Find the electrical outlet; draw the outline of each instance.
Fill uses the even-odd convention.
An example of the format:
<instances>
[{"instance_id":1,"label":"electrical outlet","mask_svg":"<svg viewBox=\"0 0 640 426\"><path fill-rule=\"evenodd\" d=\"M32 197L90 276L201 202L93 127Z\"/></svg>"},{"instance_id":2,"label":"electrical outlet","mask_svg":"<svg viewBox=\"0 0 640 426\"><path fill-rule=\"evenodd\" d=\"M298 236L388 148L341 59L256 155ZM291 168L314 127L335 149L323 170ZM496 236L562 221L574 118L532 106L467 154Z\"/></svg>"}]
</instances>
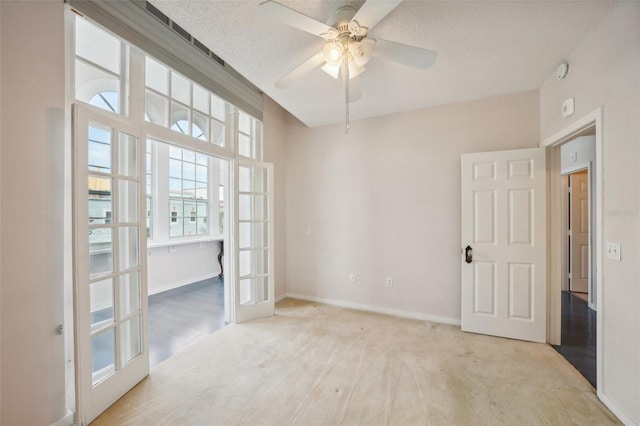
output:
<instances>
[{"instance_id":1,"label":"electrical outlet","mask_svg":"<svg viewBox=\"0 0 640 426\"><path fill-rule=\"evenodd\" d=\"M386 285L389 287L393 286L393 281L391 277L387 277L386 280Z\"/></svg>"},{"instance_id":2,"label":"electrical outlet","mask_svg":"<svg viewBox=\"0 0 640 426\"><path fill-rule=\"evenodd\" d=\"M350 273L349 277L349 281L350 283L354 283L356 282L356 278L355 273Z\"/></svg>"}]
</instances>

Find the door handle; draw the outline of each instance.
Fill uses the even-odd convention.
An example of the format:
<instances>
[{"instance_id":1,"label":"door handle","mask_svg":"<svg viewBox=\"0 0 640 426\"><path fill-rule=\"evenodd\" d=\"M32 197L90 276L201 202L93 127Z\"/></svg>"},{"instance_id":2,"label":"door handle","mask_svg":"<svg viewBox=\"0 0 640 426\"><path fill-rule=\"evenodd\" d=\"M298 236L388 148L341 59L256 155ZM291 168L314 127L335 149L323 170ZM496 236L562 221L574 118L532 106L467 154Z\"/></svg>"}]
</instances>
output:
<instances>
[{"instance_id":1,"label":"door handle","mask_svg":"<svg viewBox=\"0 0 640 426\"><path fill-rule=\"evenodd\" d=\"M465 262L467 263L471 263L472 261L472 247L468 245L465 249Z\"/></svg>"}]
</instances>

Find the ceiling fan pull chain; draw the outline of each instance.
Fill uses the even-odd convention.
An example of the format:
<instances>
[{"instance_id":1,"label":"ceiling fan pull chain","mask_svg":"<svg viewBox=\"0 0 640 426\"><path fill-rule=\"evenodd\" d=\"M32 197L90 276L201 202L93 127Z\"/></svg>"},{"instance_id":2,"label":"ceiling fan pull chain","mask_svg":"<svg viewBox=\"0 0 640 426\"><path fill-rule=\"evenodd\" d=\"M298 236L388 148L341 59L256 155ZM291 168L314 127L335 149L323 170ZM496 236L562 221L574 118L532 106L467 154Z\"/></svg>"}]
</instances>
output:
<instances>
[{"instance_id":1,"label":"ceiling fan pull chain","mask_svg":"<svg viewBox=\"0 0 640 426\"><path fill-rule=\"evenodd\" d=\"M345 51L343 55L343 75L345 91L345 135L348 135L349 131L350 123L349 100L349 62L348 64L349 59L348 40L347 45Z\"/></svg>"}]
</instances>

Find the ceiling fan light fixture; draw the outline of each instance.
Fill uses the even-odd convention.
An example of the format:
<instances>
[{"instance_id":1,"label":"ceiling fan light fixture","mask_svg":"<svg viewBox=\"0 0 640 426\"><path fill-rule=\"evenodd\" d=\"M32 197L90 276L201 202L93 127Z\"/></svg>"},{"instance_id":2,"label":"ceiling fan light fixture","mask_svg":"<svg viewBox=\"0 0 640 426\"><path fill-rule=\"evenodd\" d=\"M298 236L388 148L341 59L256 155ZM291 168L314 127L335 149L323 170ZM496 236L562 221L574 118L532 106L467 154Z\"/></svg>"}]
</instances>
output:
<instances>
[{"instance_id":1,"label":"ceiling fan light fixture","mask_svg":"<svg viewBox=\"0 0 640 426\"><path fill-rule=\"evenodd\" d=\"M323 49L323 58L327 64L334 65L340 65L342 57L344 53L344 47L339 43L334 41L330 41L326 43Z\"/></svg>"},{"instance_id":2,"label":"ceiling fan light fixture","mask_svg":"<svg viewBox=\"0 0 640 426\"><path fill-rule=\"evenodd\" d=\"M322 67L323 71L335 79L338 79L340 70L340 64L334 65L327 63Z\"/></svg>"},{"instance_id":3,"label":"ceiling fan light fixture","mask_svg":"<svg viewBox=\"0 0 640 426\"><path fill-rule=\"evenodd\" d=\"M373 46L375 44L375 40L371 39L364 39L359 42L353 42L349 44L349 50L351 54L352 59L355 64L359 66L363 66L367 64L370 60L372 56Z\"/></svg>"},{"instance_id":4,"label":"ceiling fan light fixture","mask_svg":"<svg viewBox=\"0 0 640 426\"><path fill-rule=\"evenodd\" d=\"M351 59L348 63L349 73L349 79L353 79L353 78L358 76L367 69L364 68L364 67L357 64L352 60Z\"/></svg>"}]
</instances>

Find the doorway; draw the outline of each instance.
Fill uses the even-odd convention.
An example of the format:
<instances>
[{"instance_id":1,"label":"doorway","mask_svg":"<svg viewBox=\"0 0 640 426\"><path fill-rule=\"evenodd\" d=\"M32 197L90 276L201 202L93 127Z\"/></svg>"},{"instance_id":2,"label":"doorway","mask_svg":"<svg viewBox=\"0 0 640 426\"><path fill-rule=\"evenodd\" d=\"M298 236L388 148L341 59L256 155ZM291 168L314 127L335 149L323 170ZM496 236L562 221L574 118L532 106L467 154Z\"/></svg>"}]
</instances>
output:
<instances>
[{"instance_id":1,"label":"doorway","mask_svg":"<svg viewBox=\"0 0 640 426\"><path fill-rule=\"evenodd\" d=\"M591 193L593 186L591 182L593 177L592 166L595 156L595 137L590 135L577 138L561 146L561 166L563 199L561 212L563 239L562 251L563 273L561 304L561 343L553 347L566 359L595 387L597 383L596 376L596 327L597 321L594 300L592 264L593 257L592 228L593 206ZM575 170L585 165L586 168Z\"/></svg>"},{"instance_id":2,"label":"doorway","mask_svg":"<svg viewBox=\"0 0 640 426\"><path fill-rule=\"evenodd\" d=\"M197 83L77 13L69 21L72 55L70 98L74 100L72 108L73 299L66 308L73 311L73 336L69 335L69 352L75 380L74 407L80 423L87 424L149 374L149 293L175 289L175 284L197 284L212 279L224 296L219 302L226 322L239 322L274 315L273 220L273 165L262 162L262 124L260 119L243 111L206 87L218 87L216 82L198 73L203 81ZM160 280L176 273L175 262L165 262L159 254L183 256L190 266L179 268L192 274L187 278L172 276L172 287L149 289L156 281L151 263L158 263ZM148 140L159 142L159 151L149 150ZM227 256L220 255L223 243L228 242ZM145 170L145 158L151 157L153 166ZM198 268L205 265L212 268L205 272ZM218 223L224 223L224 230L216 229Z\"/></svg>"},{"instance_id":3,"label":"doorway","mask_svg":"<svg viewBox=\"0 0 640 426\"><path fill-rule=\"evenodd\" d=\"M149 323L149 361L152 368L226 325L226 292L224 278L224 243L228 241L228 219L229 161L157 140L148 138L146 149L147 203L147 256Z\"/></svg>"},{"instance_id":4,"label":"doorway","mask_svg":"<svg viewBox=\"0 0 640 426\"><path fill-rule=\"evenodd\" d=\"M549 343L558 349L564 349L577 355L581 362L588 361L590 373L585 374L586 368L575 360L568 359L595 387L602 382L602 315L599 295L602 291L602 265L603 261L602 236L603 202L602 160L603 147L602 134L602 109L597 109L542 142L541 146L549 148L547 154L549 162L548 199L549 226L548 231L549 250L548 263L549 308L548 329ZM569 205L568 190L569 174L585 170L588 176L588 226L583 226L588 232L588 249L576 249L589 266L581 267L580 275L587 277L587 289L585 293L575 291L581 284L571 272L574 279L574 290L569 279L570 265L570 241L568 237ZM566 328L570 326L577 328L583 345L588 344L581 354L572 349L573 339ZM589 139L589 154L576 144L583 143L585 139ZM586 302L575 295L587 296ZM600 398L601 393L595 388Z\"/></svg>"}]
</instances>

